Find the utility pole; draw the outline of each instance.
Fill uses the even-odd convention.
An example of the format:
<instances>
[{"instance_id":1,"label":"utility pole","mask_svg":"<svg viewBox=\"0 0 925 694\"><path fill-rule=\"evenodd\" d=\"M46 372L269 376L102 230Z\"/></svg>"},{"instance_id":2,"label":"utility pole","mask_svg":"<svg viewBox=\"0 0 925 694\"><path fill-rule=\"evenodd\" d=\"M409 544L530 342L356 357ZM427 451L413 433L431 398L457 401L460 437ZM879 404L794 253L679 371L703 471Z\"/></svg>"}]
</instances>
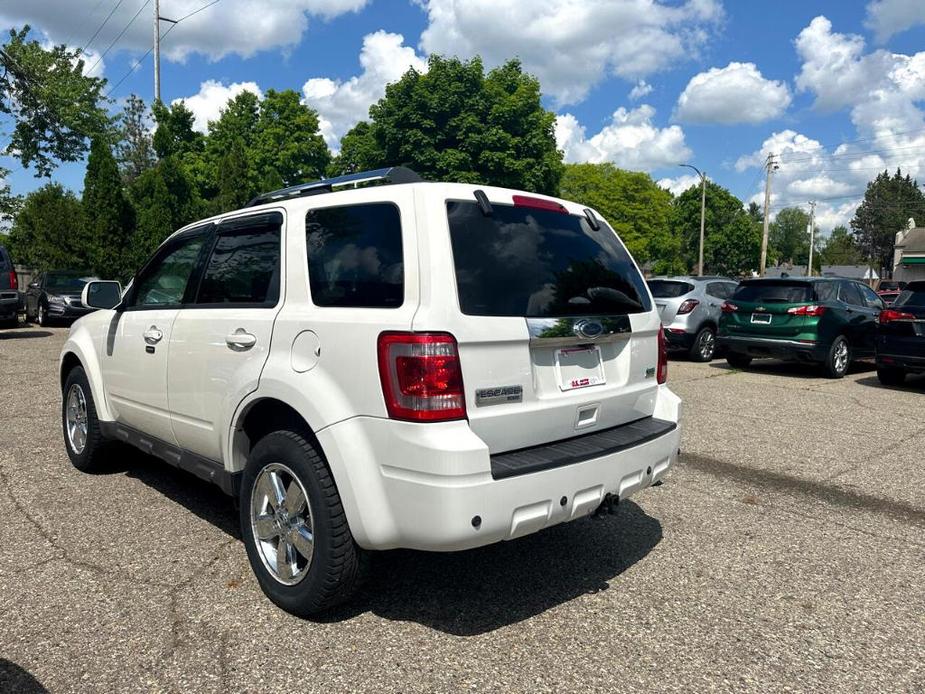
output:
<instances>
[{"instance_id":1,"label":"utility pole","mask_svg":"<svg viewBox=\"0 0 925 694\"><path fill-rule=\"evenodd\" d=\"M176 25L177 21L160 16L160 0L154 0L154 97L156 102L161 101L160 80L160 43L161 37L159 27L162 20Z\"/></svg>"},{"instance_id":2,"label":"utility pole","mask_svg":"<svg viewBox=\"0 0 925 694\"><path fill-rule=\"evenodd\" d=\"M771 189L771 173L780 168L775 159L775 155L772 153L767 156L765 165L766 171L766 181L764 207L763 232L760 257L759 276L764 276L766 269L767 251L769 231L769 213Z\"/></svg>"},{"instance_id":3,"label":"utility pole","mask_svg":"<svg viewBox=\"0 0 925 694\"><path fill-rule=\"evenodd\" d=\"M699 241L698 272L698 276L703 276L704 272L704 242L705 220L705 206L706 178L704 173L694 166L689 164L682 164L681 167L691 168L700 176L702 193L701 200L700 230Z\"/></svg>"},{"instance_id":4,"label":"utility pole","mask_svg":"<svg viewBox=\"0 0 925 694\"><path fill-rule=\"evenodd\" d=\"M809 247L809 257L807 273L808 278L813 276L813 263L814 241L814 217L816 201L811 201L809 204L811 209L809 227L810 244Z\"/></svg>"}]
</instances>

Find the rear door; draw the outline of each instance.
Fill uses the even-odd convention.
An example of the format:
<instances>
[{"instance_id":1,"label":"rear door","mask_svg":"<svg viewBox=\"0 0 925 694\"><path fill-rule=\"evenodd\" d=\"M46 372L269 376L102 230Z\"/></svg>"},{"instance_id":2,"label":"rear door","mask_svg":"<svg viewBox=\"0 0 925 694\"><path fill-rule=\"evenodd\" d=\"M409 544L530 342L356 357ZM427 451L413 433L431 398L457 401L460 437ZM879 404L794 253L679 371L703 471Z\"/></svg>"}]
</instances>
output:
<instances>
[{"instance_id":1,"label":"rear door","mask_svg":"<svg viewBox=\"0 0 925 694\"><path fill-rule=\"evenodd\" d=\"M495 453L566 438L652 416L656 399L657 340L660 324L642 276L615 233L602 221L598 230L593 229L584 214L571 212L556 202L495 193L490 214L484 214L468 190L467 195L435 205L429 224L448 227L449 247L429 248L430 265L443 256L452 263L445 272L432 266L425 303L449 289L445 306L430 304L446 316L434 324L435 311L423 310L414 320L415 331L448 326L458 342L470 427Z\"/></svg>"},{"instance_id":2,"label":"rear door","mask_svg":"<svg viewBox=\"0 0 925 694\"><path fill-rule=\"evenodd\" d=\"M209 241L210 249L189 301L179 311L171 332L167 384L170 415L174 434L180 447L212 460L222 460L223 423L229 420L234 409L257 385L269 352L274 319L283 300L281 279L283 214L279 211L224 220Z\"/></svg>"},{"instance_id":3,"label":"rear door","mask_svg":"<svg viewBox=\"0 0 925 694\"><path fill-rule=\"evenodd\" d=\"M884 302L871 287L859 281L856 285L861 295L863 304L861 308L866 316L862 327L860 345L865 354L871 354L875 353L878 321L880 312L885 308Z\"/></svg>"},{"instance_id":4,"label":"rear door","mask_svg":"<svg viewBox=\"0 0 925 694\"><path fill-rule=\"evenodd\" d=\"M852 346L856 353L862 353L873 349L873 338L871 334L871 312L867 307L862 295L858 283L848 280L841 280L837 299L844 305L845 321L845 331L848 336Z\"/></svg>"}]
</instances>

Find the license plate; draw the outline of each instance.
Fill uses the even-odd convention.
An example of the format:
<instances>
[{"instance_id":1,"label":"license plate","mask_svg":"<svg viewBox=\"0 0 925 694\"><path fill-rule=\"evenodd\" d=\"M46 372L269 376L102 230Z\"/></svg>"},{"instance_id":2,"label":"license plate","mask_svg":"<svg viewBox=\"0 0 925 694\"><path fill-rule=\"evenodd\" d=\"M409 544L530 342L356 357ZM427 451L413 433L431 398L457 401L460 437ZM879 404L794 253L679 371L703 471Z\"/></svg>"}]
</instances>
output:
<instances>
[{"instance_id":1,"label":"license plate","mask_svg":"<svg viewBox=\"0 0 925 694\"><path fill-rule=\"evenodd\" d=\"M772 320L772 316L769 314L753 313L751 317L751 322L759 324L770 324Z\"/></svg>"},{"instance_id":2,"label":"license plate","mask_svg":"<svg viewBox=\"0 0 925 694\"><path fill-rule=\"evenodd\" d=\"M601 357L600 349L597 345L588 347L564 348L556 350L556 369L558 377L560 390L565 391L599 385L606 383Z\"/></svg>"}]
</instances>

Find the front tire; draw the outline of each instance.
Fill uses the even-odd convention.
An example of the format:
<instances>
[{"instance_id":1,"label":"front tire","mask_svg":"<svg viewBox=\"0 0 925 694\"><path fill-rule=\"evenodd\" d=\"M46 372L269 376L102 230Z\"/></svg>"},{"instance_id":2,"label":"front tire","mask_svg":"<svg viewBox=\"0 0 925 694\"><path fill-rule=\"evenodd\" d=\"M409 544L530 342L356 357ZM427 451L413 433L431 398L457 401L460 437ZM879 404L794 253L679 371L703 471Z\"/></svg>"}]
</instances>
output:
<instances>
[{"instance_id":1,"label":"front tire","mask_svg":"<svg viewBox=\"0 0 925 694\"><path fill-rule=\"evenodd\" d=\"M851 363L852 354L850 345L844 336L837 336L833 342L823 366L825 374L830 378L837 379L842 378L846 374Z\"/></svg>"},{"instance_id":2,"label":"front tire","mask_svg":"<svg viewBox=\"0 0 925 694\"><path fill-rule=\"evenodd\" d=\"M903 384L906 377L906 373L903 369L894 367L879 367L877 370L877 375L881 384L888 386L899 386Z\"/></svg>"},{"instance_id":3,"label":"front tire","mask_svg":"<svg viewBox=\"0 0 925 694\"><path fill-rule=\"evenodd\" d=\"M689 357L693 361L702 363L712 361L715 355L716 349L716 335L714 330L709 326L704 326L697 334L689 351Z\"/></svg>"},{"instance_id":4,"label":"front tire","mask_svg":"<svg viewBox=\"0 0 925 694\"><path fill-rule=\"evenodd\" d=\"M745 369L752 363L752 357L748 356L748 355L736 352L729 352L726 357L727 363L734 368L739 369Z\"/></svg>"},{"instance_id":5,"label":"front tire","mask_svg":"<svg viewBox=\"0 0 925 694\"><path fill-rule=\"evenodd\" d=\"M83 367L77 366L70 371L65 382L62 395L62 424L66 450L73 465L83 472L94 472L101 467L107 441L102 434L91 389Z\"/></svg>"},{"instance_id":6,"label":"front tire","mask_svg":"<svg viewBox=\"0 0 925 694\"><path fill-rule=\"evenodd\" d=\"M251 452L243 476L240 493L240 520L243 539L250 563L261 587L270 600L287 612L303 617L329 609L349 599L355 591L361 578L364 553L354 542L337 488L325 461L316 446L299 432L283 430L271 433L259 441Z\"/></svg>"},{"instance_id":7,"label":"front tire","mask_svg":"<svg viewBox=\"0 0 925 694\"><path fill-rule=\"evenodd\" d=\"M36 321L39 326L43 327L47 327L49 324L49 319L44 305L40 303L37 310L37 316Z\"/></svg>"}]
</instances>

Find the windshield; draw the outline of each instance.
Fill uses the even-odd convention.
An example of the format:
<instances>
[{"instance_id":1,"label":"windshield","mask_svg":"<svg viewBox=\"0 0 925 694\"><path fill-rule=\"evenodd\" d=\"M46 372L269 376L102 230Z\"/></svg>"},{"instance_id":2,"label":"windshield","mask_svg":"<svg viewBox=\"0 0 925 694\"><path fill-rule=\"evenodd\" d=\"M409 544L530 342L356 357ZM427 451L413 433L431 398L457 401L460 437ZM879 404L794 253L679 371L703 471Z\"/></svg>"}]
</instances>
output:
<instances>
[{"instance_id":1,"label":"windshield","mask_svg":"<svg viewBox=\"0 0 925 694\"><path fill-rule=\"evenodd\" d=\"M679 297L691 291L695 287L691 284L683 281L659 280L649 280L648 285L653 297L658 298L674 298Z\"/></svg>"},{"instance_id":2,"label":"windshield","mask_svg":"<svg viewBox=\"0 0 925 694\"><path fill-rule=\"evenodd\" d=\"M793 304L810 302L814 300L814 294L812 285L805 282L769 281L745 281L739 286L731 300L752 303L784 303Z\"/></svg>"},{"instance_id":3,"label":"windshield","mask_svg":"<svg viewBox=\"0 0 925 694\"><path fill-rule=\"evenodd\" d=\"M45 286L45 290L50 292L67 293L77 293L81 292L85 284L92 278L75 275L68 275L50 274L46 277Z\"/></svg>"},{"instance_id":4,"label":"windshield","mask_svg":"<svg viewBox=\"0 0 925 694\"><path fill-rule=\"evenodd\" d=\"M651 306L643 279L615 233L603 222L599 231L592 230L584 217L531 208L494 204L492 214L485 217L476 202L449 201L447 207L460 307L466 315L545 317L638 313L650 310Z\"/></svg>"}]
</instances>

